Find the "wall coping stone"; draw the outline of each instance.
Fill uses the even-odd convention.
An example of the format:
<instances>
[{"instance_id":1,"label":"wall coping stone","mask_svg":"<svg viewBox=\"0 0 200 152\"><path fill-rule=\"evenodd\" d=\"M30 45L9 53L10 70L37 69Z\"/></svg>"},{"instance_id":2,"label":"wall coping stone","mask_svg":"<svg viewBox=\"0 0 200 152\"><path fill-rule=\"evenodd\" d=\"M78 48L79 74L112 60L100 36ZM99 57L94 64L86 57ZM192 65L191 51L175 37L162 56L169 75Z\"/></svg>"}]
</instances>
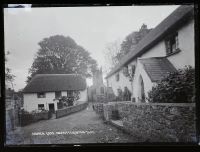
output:
<instances>
[{"instance_id":1,"label":"wall coping stone","mask_svg":"<svg viewBox=\"0 0 200 152\"><path fill-rule=\"evenodd\" d=\"M107 103L107 105L120 104L118 103L122 104L121 103L125 104L138 105L142 105L157 106L170 106L185 107L189 107L187 106L191 107L195 107L196 103L144 103L136 102L126 101L123 101L119 102L111 102Z\"/></svg>"}]
</instances>

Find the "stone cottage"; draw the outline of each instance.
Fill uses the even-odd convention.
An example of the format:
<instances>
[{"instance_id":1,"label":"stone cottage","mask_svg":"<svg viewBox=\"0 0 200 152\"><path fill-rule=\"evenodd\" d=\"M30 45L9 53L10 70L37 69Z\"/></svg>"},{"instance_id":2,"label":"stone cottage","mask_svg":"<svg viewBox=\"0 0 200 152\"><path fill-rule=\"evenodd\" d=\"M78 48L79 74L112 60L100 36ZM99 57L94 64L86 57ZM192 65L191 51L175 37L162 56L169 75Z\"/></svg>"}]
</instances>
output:
<instances>
[{"instance_id":1,"label":"stone cottage","mask_svg":"<svg viewBox=\"0 0 200 152\"><path fill-rule=\"evenodd\" d=\"M195 63L194 46L194 7L191 5L182 5L173 12L158 25L153 29L138 43L136 47L123 57L119 64L106 76L107 85L112 88L115 94L117 95L117 91L120 87L122 90L125 86L132 92L131 99L137 102L147 102L144 97L147 97L149 92L155 84L170 72L176 71L177 69L182 68L187 65L194 67Z\"/></svg>"},{"instance_id":2,"label":"stone cottage","mask_svg":"<svg viewBox=\"0 0 200 152\"><path fill-rule=\"evenodd\" d=\"M70 96L74 94L75 92L79 92L79 98L76 102L75 104L79 104L82 103L87 102L87 93L86 80L81 75L75 74L37 74L36 76L32 78L32 79L23 90L24 106L24 110L30 112L34 110L41 110L43 109L48 110L53 112L57 110L58 108L57 109L58 100L55 100L63 96Z\"/></svg>"}]
</instances>

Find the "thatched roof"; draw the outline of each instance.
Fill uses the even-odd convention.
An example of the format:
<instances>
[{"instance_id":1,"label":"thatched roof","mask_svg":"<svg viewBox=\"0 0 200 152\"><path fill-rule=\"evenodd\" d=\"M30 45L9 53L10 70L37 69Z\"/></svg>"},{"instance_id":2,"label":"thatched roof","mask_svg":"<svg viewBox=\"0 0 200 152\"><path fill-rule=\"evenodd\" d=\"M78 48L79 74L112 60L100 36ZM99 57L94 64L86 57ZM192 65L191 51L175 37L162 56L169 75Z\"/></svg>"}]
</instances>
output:
<instances>
[{"instance_id":1,"label":"thatched roof","mask_svg":"<svg viewBox=\"0 0 200 152\"><path fill-rule=\"evenodd\" d=\"M85 90L86 88L86 81L81 75L75 74L37 74L27 85L24 89L23 91L24 93L28 93L47 92L64 91L71 90Z\"/></svg>"},{"instance_id":2,"label":"thatched roof","mask_svg":"<svg viewBox=\"0 0 200 152\"><path fill-rule=\"evenodd\" d=\"M134 50L130 50L130 52L123 57L119 64L115 66L113 70L110 71L106 77L107 78L111 76L115 73L119 71L122 67L132 61L136 58L140 56L146 52L160 41L169 33L174 30L174 29L179 28L184 25L184 22L188 21L193 14L194 6L192 5L183 5L179 7L166 18L157 26L152 30L139 42Z\"/></svg>"}]
</instances>

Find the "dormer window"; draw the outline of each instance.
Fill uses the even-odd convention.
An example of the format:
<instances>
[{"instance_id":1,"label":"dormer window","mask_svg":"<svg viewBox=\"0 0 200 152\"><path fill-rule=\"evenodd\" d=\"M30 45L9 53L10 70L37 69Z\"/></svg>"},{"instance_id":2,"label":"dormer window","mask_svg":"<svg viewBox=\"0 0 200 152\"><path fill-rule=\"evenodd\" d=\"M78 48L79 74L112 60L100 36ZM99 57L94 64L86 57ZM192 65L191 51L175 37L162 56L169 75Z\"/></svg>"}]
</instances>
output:
<instances>
[{"instance_id":1,"label":"dormer window","mask_svg":"<svg viewBox=\"0 0 200 152\"><path fill-rule=\"evenodd\" d=\"M180 51L181 50L177 47L179 47L178 44L179 46L178 41L178 32L175 33L167 37L165 41L166 47L166 52L167 56L175 53Z\"/></svg>"}]
</instances>

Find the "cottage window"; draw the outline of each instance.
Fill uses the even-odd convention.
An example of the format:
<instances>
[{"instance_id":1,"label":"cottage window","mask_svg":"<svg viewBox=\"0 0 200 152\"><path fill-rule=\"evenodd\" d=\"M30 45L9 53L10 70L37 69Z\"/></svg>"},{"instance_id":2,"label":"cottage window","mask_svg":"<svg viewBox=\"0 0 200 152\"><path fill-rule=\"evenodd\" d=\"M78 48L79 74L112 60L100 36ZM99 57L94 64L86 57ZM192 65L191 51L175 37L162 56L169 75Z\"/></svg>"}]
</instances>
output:
<instances>
[{"instance_id":1,"label":"cottage window","mask_svg":"<svg viewBox=\"0 0 200 152\"><path fill-rule=\"evenodd\" d=\"M38 110L44 110L44 104L38 104Z\"/></svg>"},{"instance_id":2,"label":"cottage window","mask_svg":"<svg viewBox=\"0 0 200 152\"><path fill-rule=\"evenodd\" d=\"M39 92L41 93L37 93L37 97L40 98L45 98L46 96L44 92Z\"/></svg>"},{"instance_id":3,"label":"cottage window","mask_svg":"<svg viewBox=\"0 0 200 152\"><path fill-rule=\"evenodd\" d=\"M120 77L118 72L116 75L116 81L119 81Z\"/></svg>"},{"instance_id":4,"label":"cottage window","mask_svg":"<svg viewBox=\"0 0 200 152\"><path fill-rule=\"evenodd\" d=\"M180 51L178 47L178 34L176 31L176 33L171 35L167 37L165 41L166 47L166 54L169 55L174 54L172 53L179 52Z\"/></svg>"},{"instance_id":5,"label":"cottage window","mask_svg":"<svg viewBox=\"0 0 200 152\"><path fill-rule=\"evenodd\" d=\"M56 91L55 94L55 98L57 99L61 97L61 91Z\"/></svg>"},{"instance_id":6,"label":"cottage window","mask_svg":"<svg viewBox=\"0 0 200 152\"><path fill-rule=\"evenodd\" d=\"M132 77L134 76L135 72L135 70L136 66L134 65L130 65L129 72L129 76Z\"/></svg>"},{"instance_id":7,"label":"cottage window","mask_svg":"<svg viewBox=\"0 0 200 152\"><path fill-rule=\"evenodd\" d=\"M123 68L123 72L124 76L128 77L127 76L129 75L128 70L128 65Z\"/></svg>"}]
</instances>

